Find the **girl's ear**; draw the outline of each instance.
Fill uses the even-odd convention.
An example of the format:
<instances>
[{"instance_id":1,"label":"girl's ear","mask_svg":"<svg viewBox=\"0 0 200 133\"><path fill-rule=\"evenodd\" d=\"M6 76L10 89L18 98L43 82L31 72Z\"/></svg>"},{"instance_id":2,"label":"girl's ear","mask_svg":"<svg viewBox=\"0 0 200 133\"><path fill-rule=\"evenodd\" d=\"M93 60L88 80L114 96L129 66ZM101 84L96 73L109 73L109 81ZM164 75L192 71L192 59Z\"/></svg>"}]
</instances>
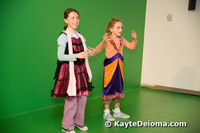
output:
<instances>
[{"instance_id":1,"label":"girl's ear","mask_svg":"<svg viewBox=\"0 0 200 133\"><path fill-rule=\"evenodd\" d=\"M68 20L66 19L64 19L64 21L67 25L68 24Z\"/></svg>"},{"instance_id":2,"label":"girl's ear","mask_svg":"<svg viewBox=\"0 0 200 133\"><path fill-rule=\"evenodd\" d=\"M114 30L111 28L109 28L110 32L112 32Z\"/></svg>"}]
</instances>

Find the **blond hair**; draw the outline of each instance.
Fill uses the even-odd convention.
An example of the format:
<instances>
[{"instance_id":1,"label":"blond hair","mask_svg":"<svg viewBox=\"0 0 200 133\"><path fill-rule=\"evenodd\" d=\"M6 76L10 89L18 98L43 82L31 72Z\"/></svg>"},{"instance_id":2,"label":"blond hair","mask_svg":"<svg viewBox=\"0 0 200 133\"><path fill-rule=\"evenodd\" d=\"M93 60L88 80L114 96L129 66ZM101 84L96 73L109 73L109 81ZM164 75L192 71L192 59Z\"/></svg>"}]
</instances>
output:
<instances>
[{"instance_id":1,"label":"blond hair","mask_svg":"<svg viewBox=\"0 0 200 133\"><path fill-rule=\"evenodd\" d=\"M113 27L116 22L121 22L123 21L119 18L113 17L115 18L110 18L112 19L108 22L106 30L106 33L111 34L110 28L114 28Z\"/></svg>"}]
</instances>

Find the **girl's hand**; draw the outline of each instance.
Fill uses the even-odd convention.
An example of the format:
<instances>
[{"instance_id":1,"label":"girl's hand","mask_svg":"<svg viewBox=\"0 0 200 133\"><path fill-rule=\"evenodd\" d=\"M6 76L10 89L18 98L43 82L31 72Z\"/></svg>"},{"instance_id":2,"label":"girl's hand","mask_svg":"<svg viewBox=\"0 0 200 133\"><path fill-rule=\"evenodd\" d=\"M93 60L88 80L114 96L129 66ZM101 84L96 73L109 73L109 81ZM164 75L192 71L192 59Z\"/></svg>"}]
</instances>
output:
<instances>
[{"instance_id":1,"label":"girl's hand","mask_svg":"<svg viewBox=\"0 0 200 133\"><path fill-rule=\"evenodd\" d=\"M88 55L89 56L94 56L96 52L96 49L94 48L88 47L89 50Z\"/></svg>"},{"instance_id":2,"label":"girl's hand","mask_svg":"<svg viewBox=\"0 0 200 133\"><path fill-rule=\"evenodd\" d=\"M104 34L102 40L103 38L103 43L105 43L111 39L108 39L108 33L106 33Z\"/></svg>"},{"instance_id":3,"label":"girl's hand","mask_svg":"<svg viewBox=\"0 0 200 133\"><path fill-rule=\"evenodd\" d=\"M84 51L74 55L76 56L74 57L81 59L88 59L88 55L87 50Z\"/></svg>"},{"instance_id":4,"label":"girl's hand","mask_svg":"<svg viewBox=\"0 0 200 133\"><path fill-rule=\"evenodd\" d=\"M133 40L137 40L137 35L135 31L136 30L132 30L132 38Z\"/></svg>"}]
</instances>

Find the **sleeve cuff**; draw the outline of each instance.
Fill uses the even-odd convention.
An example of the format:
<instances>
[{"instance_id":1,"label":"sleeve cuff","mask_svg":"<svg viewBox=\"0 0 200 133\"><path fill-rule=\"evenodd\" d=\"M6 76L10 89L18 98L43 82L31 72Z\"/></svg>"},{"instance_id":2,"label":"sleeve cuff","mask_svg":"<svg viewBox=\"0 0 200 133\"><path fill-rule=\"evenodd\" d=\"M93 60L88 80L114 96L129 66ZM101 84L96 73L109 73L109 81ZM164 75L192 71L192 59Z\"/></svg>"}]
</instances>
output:
<instances>
[{"instance_id":1,"label":"sleeve cuff","mask_svg":"<svg viewBox=\"0 0 200 133\"><path fill-rule=\"evenodd\" d=\"M75 54L73 54L72 53L71 58L73 61L77 61L77 57L76 59Z\"/></svg>"}]
</instances>

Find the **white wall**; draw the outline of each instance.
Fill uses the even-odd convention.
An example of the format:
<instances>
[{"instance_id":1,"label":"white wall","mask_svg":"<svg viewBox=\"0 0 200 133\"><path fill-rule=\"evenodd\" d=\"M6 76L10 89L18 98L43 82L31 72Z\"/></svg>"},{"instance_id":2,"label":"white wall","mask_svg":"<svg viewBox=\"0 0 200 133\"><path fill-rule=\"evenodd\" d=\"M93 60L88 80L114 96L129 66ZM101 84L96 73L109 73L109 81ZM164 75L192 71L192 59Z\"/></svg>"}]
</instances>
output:
<instances>
[{"instance_id":1,"label":"white wall","mask_svg":"<svg viewBox=\"0 0 200 133\"><path fill-rule=\"evenodd\" d=\"M188 6L189 0L147 0L145 32L144 44L143 55L142 76L141 83L145 83L155 85L159 85L184 89L200 91L200 0L197 0L196 7L196 11L188 11ZM173 14L172 21L167 21L167 14Z\"/></svg>"}]
</instances>

